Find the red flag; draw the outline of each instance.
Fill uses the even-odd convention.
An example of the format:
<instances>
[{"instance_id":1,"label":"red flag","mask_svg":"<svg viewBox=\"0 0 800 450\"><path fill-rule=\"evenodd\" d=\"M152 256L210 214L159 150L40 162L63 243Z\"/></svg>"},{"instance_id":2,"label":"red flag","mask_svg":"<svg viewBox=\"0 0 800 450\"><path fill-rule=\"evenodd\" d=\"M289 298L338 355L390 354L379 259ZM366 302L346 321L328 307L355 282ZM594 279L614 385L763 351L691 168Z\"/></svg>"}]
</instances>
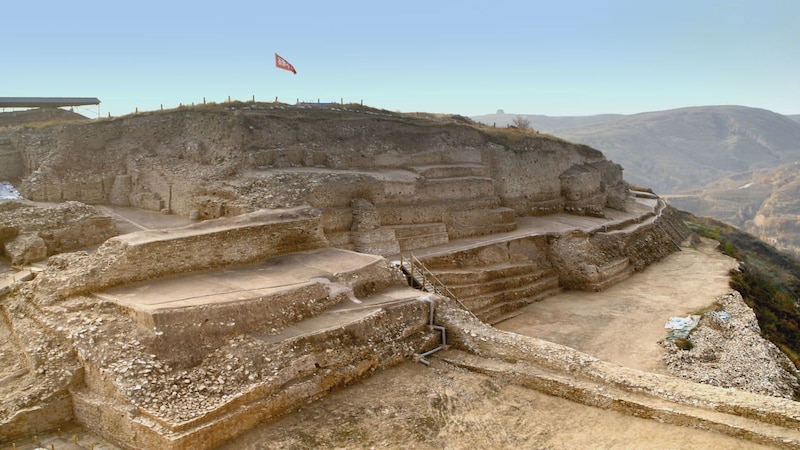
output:
<instances>
[{"instance_id":1,"label":"red flag","mask_svg":"<svg viewBox=\"0 0 800 450\"><path fill-rule=\"evenodd\" d=\"M297 73L294 67L286 60L282 57L275 53L275 64L277 68L283 69L292 72L293 74L297 74Z\"/></svg>"}]
</instances>

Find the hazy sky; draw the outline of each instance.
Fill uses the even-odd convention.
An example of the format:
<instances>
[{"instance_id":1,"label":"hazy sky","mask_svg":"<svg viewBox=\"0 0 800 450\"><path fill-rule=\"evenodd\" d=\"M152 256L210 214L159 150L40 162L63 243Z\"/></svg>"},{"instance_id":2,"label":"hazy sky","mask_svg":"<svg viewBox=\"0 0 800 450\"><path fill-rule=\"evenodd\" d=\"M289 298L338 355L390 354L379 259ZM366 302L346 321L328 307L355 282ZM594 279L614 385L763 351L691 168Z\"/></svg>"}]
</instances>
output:
<instances>
[{"instance_id":1,"label":"hazy sky","mask_svg":"<svg viewBox=\"0 0 800 450\"><path fill-rule=\"evenodd\" d=\"M391 110L439 112L475 115L495 112L564 115L643 112L688 106L734 104L763 108L786 114L800 114L800 0L680 0L416 1L285 0L189 2L157 1L47 1L27 0L3 2L0 35L0 96L84 96L101 98L101 115L117 115L193 102L224 101L227 97L288 102L315 100L357 102ZM295 66L298 75L274 68L275 51Z\"/></svg>"}]
</instances>

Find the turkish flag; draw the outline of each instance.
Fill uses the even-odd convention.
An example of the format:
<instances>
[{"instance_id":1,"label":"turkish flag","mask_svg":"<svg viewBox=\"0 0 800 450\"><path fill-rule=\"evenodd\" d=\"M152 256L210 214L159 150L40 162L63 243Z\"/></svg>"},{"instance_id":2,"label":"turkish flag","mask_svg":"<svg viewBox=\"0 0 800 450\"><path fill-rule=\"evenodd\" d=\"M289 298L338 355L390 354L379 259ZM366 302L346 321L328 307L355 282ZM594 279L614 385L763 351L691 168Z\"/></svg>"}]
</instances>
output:
<instances>
[{"instance_id":1,"label":"turkish flag","mask_svg":"<svg viewBox=\"0 0 800 450\"><path fill-rule=\"evenodd\" d=\"M283 69L289 71L290 71L294 74L298 74L297 73L294 67L286 60L282 57L275 53L275 64L277 68Z\"/></svg>"}]
</instances>

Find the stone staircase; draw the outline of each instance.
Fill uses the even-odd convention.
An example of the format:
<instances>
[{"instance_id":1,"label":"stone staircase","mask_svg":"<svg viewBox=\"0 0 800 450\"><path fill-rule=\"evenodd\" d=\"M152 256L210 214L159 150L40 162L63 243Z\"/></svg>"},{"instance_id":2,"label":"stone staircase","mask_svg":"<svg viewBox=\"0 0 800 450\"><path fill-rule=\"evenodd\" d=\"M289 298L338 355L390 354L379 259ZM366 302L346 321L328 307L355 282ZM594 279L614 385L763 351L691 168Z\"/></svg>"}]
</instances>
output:
<instances>
[{"instance_id":1,"label":"stone staircase","mask_svg":"<svg viewBox=\"0 0 800 450\"><path fill-rule=\"evenodd\" d=\"M408 167L410 171L420 175L411 188L413 192L413 200L400 195L374 200L374 206L381 226L394 231L400 250L405 251L445 244L450 240L516 230L517 226L513 209L502 207L495 191L495 182L489 175L487 166L479 163L462 162L458 163ZM353 211L351 207L326 207L321 209L324 233L333 247L352 250L356 247L351 227Z\"/></svg>"},{"instance_id":2,"label":"stone staircase","mask_svg":"<svg viewBox=\"0 0 800 450\"><path fill-rule=\"evenodd\" d=\"M507 262L478 267L469 267L454 269L439 268L431 270L413 256L409 259L401 256L402 262L401 267L406 274L410 285L434 294L445 296L452 299L478 319L488 323L493 323L507 314L529 304L561 292L558 276L554 269L540 269L536 263L529 261Z\"/></svg>"},{"instance_id":3,"label":"stone staircase","mask_svg":"<svg viewBox=\"0 0 800 450\"><path fill-rule=\"evenodd\" d=\"M120 360L98 362L88 357L84 362L84 382L70 388L75 420L109 440L133 448L161 448L165 449L212 448L264 421L268 421L379 370L397 364L437 345L440 335L430 327L431 302L421 300L420 292L398 282L394 269L381 257L327 248L278 256L260 263L224 269L185 274L112 288L92 295L128 314L139 338L150 343L147 353ZM121 374L138 374L135 387Z\"/></svg>"},{"instance_id":4,"label":"stone staircase","mask_svg":"<svg viewBox=\"0 0 800 450\"><path fill-rule=\"evenodd\" d=\"M71 391L77 420L110 440L139 448L181 449L192 448L212 448L265 421L269 421L328 393L335 388L348 385L376 371L409 359L420 350L435 346L439 336L427 326L429 304L418 300L419 291L401 286L332 308L322 314L295 323L276 334L253 332L241 342L250 348L251 354L262 356L271 376L262 377L234 395L224 397L212 407L199 410L197 416L189 420L173 420L146 409L136 407L121 399L125 394L99 371L87 370L86 385ZM190 408L202 400L202 396L176 399ZM231 352L239 357L242 352Z\"/></svg>"},{"instance_id":5,"label":"stone staircase","mask_svg":"<svg viewBox=\"0 0 800 450\"><path fill-rule=\"evenodd\" d=\"M425 178L420 183L419 192L422 198L429 198L449 203L448 211L443 218L450 239L455 239L516 230L515 214L512 209L500 207L494 188L494 181L490 176L488 169L485 165L478 163L453 163L427 166L418 166L410 168Z\"/></svg>"},{"instance_id":6,"label":"stone staircase","mask_svg":"<svg viewBox=\"0 0 800 450\"><path fill-rule=\"evenodd\" d=\"M515 210L508 208L499 207L495 208L482 210L464 210L454 211L450 213L450 219L447 224L449 234L452 239L456 239L512 231L517 228L517 224L515 220Z\"/></svg>"},{"instance_id":7,"label":"stone staircase","mask_svg":"<svg viewBox=\"0 0 800 450\"><path fill-rule=\"evenodd\" d=\"M553 269L541 269L534 262L524 261L522 262L508 262L487 266L456 269L433 269L436 275L465 306L484 322L490 323L512 311L560 292L558 274Z\"/></svg>"}]
</instances>

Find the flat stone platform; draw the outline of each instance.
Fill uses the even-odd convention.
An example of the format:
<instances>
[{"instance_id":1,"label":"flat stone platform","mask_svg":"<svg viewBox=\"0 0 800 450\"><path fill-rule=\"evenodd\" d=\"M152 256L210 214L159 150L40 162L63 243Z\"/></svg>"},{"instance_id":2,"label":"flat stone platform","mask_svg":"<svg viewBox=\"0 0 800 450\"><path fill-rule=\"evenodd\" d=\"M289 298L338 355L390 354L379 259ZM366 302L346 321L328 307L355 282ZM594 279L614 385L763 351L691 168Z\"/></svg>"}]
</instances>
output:
<instances>
[{"instance_id":1,"label":"flat stone platform","mask_svg":"<svg viewBox=\"0 0 800 450\"><path fill-rule=\"evenodd\" d=\"M530 216L516 217L517 229L510 231L475 237L452 240L446 243L411 251L416 258L421 259L450 254L457 252L491 245L528 237L552 234L564 234L574 231L591 232L595 231L608 232L639 226L651 222L657 216L659 205L664 206L657 198L644 197L633 195L626 200L626 211L622 211L606 208L604 212L605 217L582 216L564 213L559 213L542 216ZM393 260L400 260L400 254L387 257Z\"/></svg>"},{"instance_id":2,"label":"flat stone platform","mask_svg":"<svg viewBox=\"0 0 800 450\"><path fill-rule=\"evenodd\" d=\"M127 307L143 310L153 311L161 309L188 308L204 305L244 301L294 289L314 281L332 281L346 274L351 274L381 261L382 257L332 248L301 252L275 257L259 263L171 276L160 279L135 283L93 294L100 298Z\"/></svg>"},{"instance_id":3,"label":"flat stone platform","mask_svg":"<svg viewBox=\"0 0 800 450\"><path fill-rule=\"evenodd\" d=\"M323 248L273 257L257 263L181 274L130 284L93 293L99 299L119 305L144 333L152 338L155 353L172 362L189 364L198 361L204 354L236 335L257 333L260 337L276 335L292 326L319 316L334 307L350 306L355 308L365 306L360 298L371 297L397 282L397 277L387 260L379 256L332 248ZM340 326L351 319L347 316L327 320L330 326ZM413 297L407 293L399 294L406 299ZM388 298L384 301L390 303L396 299Z\"/></svg>"}]
</instances>

